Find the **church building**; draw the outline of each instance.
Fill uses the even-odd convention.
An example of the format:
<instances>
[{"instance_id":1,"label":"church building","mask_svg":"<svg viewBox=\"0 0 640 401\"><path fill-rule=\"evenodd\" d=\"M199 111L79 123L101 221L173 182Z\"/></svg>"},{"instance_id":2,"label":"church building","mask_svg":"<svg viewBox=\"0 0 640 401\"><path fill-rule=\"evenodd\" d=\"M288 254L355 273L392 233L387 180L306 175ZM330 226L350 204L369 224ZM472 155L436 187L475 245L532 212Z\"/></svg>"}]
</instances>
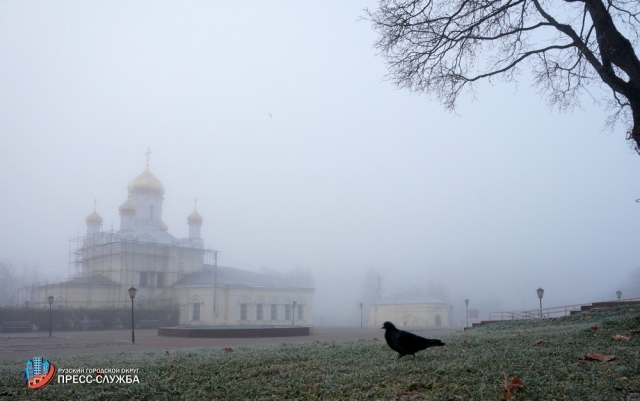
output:
<instances>
[{"instance_id":1,"label":"church building","mask_svg":"<svg viewBox=\"0 0 640 401\"><path fill-rule=\"evenodd\" d=\"M119 206L120 226L119 231L102 231L102 217L95 210L86 217L87 234L76 240L76 249L73 253L73 272L67 281L32 288L27 295L32 306L48 306L47 296L54 295L54 305L95 308L131 305L128 290L132 286L138 288L134 301L137 307L168 302L180 304L180 325L274 325L293 324L307 326L312 324L313 288L297 285L282 278L218 265L215 251L205 247L200 231L204 220L196 208L187 216L188 238L177 238L170 234L162 219L165 187L151 172L148 161L146 169L128 184L128 198Z\"/></svg>"}]
</instances>

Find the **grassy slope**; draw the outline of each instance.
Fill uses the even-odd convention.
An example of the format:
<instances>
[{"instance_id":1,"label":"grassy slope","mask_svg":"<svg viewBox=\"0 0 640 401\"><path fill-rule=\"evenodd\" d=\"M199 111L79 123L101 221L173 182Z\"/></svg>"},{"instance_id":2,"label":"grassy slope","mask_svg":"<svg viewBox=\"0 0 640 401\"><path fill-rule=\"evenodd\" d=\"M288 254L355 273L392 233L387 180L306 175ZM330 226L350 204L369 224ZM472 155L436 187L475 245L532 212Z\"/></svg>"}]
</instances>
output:
<instances>
[{"instance_id":1,"label":"grassy slope","mask_svg":"<svg viewBox=\"0 0 640 401\"><path fill-rule=\"evenodd\" d=\"M360 399L499 400L503 398L504 373L521 378L526 388L514 392L514 399L537 400L609 400L640 399L640 307L620 307L549 321L511 321L442 337L448 346L422 351L414 360L410 357L399 360L383 341L355 341L239 347L230 352L217 348L136 353L100 354L59 358L52 362L59 367L139 368L139 384L53 384L36 392L23 386L21 378L24 361L0 361L0 398L17 399L169 399ZM613 355L617 358L609 362L582 361L579 356L590 352ZM616 334L630 336L630 341L616 342L611 339ZM536 344L536 340L546 340L545 344Z\"/></svg>"}]
</instances>

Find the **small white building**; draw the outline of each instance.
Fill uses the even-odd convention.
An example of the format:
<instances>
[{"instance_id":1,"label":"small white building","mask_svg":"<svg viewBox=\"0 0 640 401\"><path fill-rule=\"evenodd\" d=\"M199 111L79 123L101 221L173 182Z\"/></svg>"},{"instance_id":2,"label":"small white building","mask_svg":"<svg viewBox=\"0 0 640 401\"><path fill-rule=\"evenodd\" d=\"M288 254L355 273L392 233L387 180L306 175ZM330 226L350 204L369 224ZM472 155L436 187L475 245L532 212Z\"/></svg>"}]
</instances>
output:
<instances>
[{"instance_id":1,"label":"small white building","mask_svg":"<svg viewBox=\"0 0 640 401\"><path fill-rule=\"evenodd\" d=\"M389 321L398 327L434 327L451 326L451 308L447 303L438 299L425 295L417 294L419 295L401 295L393 297L385 298L370 303L369 308L369 323L374 327L380 327L385 321Z\"/></svg>"}]
</instances>

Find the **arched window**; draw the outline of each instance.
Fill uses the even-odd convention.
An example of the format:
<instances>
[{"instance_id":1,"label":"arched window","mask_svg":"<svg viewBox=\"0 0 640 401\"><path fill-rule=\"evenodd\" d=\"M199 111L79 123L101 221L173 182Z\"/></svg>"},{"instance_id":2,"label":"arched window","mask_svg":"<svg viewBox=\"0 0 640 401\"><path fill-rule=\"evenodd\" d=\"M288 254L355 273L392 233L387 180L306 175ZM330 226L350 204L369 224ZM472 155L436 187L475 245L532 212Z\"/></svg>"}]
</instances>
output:
<instances>
[{"instance_id":1,"label":"arched window","mask_svg":"<svg viewBox=\"0 0 640 401\"><path fill-rule=\"evenodd\" d=\"M256 320L260 321L265 319L264 318L264 299L260 297L256 301Z\"/></svg>"},{"instance_id":2,"label":"arched window","mask_svg":"<svg viewBox=\"0 0 640 401\"><path fill-rule=\"evenodd\" d=\"M248 308L250 303L248 298L244 295L239 301L239 320L241 321L245 321L249 320Z\"/></svg>"},{"instance_id":3,"label":"arched window","mask_svg":"<svg viewBox=\"0 0 640 401\"><path fill-rule=\"evenodd\" d=\"M201 315L203 302L202 298L197 295L191 297L189 304L189 321L201 321Z\"/></svg>"},{"instance_id":4,"label":"arched window","mask_svg":"<svg viewBox=\"0 0 640 401\"><path fill-rule=\"evenodd\" d=\"M284 300L284 304L285 314L284 319L287 320L291 320L292 318L292 301L288 298Z\"/></svg>"},{"instance_id":5,"label":"arched window","mask_svg":"<svg viewBox=\"0 0 640 401\"><path fill-rule=\"evenodd\" d=\"M278 299L274 296L270 301L270 320L278 320Z\"/></svg>"}]
</instances>

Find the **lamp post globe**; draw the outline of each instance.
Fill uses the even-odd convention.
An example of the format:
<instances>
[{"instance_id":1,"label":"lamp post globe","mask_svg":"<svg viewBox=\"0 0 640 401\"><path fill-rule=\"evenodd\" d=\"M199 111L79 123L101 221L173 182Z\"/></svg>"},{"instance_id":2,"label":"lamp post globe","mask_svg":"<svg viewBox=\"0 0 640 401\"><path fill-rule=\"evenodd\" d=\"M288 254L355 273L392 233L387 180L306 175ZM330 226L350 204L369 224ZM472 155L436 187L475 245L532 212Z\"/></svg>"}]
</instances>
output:
<instances>
[{"instance_id":1,"label":"lamp post globe","mask_svg":"<svg viewBox=\"0 0 640 401\"><path fill-rule=\"evenodd\" d=\"M536 291L539 299L540 304L540 317L542 320L542 306L541 301L543 297L544 293L544 288L543 290L540 286Z\"/></svg>"},{"instance_id":2,"label":"lamp post globe","mask_svg":"<svg viewBox=\"0 0 640 401\"><path fill-rule=\"evenodd\" d=\"M53 336L52 335L52 312L51 308L54 301L54 297L51 295L49 295L47 299L50 307L50 313L49 332L49 337Z\"/></svg>"},{"instance_id":3,"label":"lamp post globe","mask_svg":"<svg viewBox=\"0 0 640 401\"><path fill-rule=\"evenodd\" d=\"M465 299L466 315L466 327L469 327L469 316L468 311L469 299Z\"/></svg>"},{"instance_id":4,"label":"lamp post globe","mask_svg":"<svg viewBox=\"0 0 640 401\"><path fill-rule=\"evenodd\" d=\"M131 307L132 315L131 313L132 319L131 317L132 327L132 343L135 343L134 322L134 299L136 295L137 289L133 286L128 289L128 292L131 299Z\"/></svg>"},{"instance_id":5,"label":"lamp post globe","mask_svg":"<svg viewBox=\"0 0 640 401\"><path fill-rule=\"evenodd\" d=\"M622 295L622 293L619 289L617 292L616 290L616 295L618 300L620 300Z\"/></svg>"}]
</instances>

